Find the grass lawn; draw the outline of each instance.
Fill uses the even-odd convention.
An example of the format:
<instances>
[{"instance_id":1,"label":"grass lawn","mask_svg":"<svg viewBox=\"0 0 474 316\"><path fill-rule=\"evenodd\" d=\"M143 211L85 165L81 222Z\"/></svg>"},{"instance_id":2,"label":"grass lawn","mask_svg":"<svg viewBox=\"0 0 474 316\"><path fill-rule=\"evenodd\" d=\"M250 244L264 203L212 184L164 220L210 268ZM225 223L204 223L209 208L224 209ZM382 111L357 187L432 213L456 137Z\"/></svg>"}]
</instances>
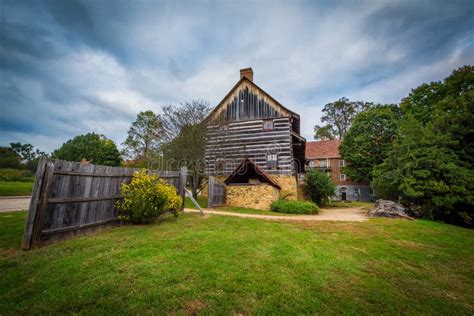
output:
<instances>
[{"instance_id":1,"label":"grass lawn","mask_svg":"<svg viewBox=\"0 0 474 316\"><path fill-rule=\"evenodd\" d=\"M215 209L219 211L223 211L230 212L248 214L270 215L277 216L297 216L300 214L290 214L274 212L269 210L264 210L249 208L238 207L228 206L223 206L221 207L216 207Z\"/></svg>"},{"instance_id":2,"label":"grass lawn","mask_svg":"<svg viewBox=\"0 0 474 316\"><path fill-rule=\"evenodd\" d=\"M255 214L268 215L289 216L287 215L294 216L298 216L294 214L288 214L280 213L269 211L250 208L236 207L224 206L220 206L222 207L214 207L215 210L247 214ZM197 202L202 208L206 208L207 206L207 198L204 198L200 196L198 196ZM186 197L185 204L185 208L197 209L195 206L188 197Z\"/></svg>"},{"instance_id":3,"label":"grass lawn","mask_svg":"<svg viewBox=\"0 0 474 316\"><path fill-rule=\"evenodd\" d=\"M170 217L155 225L118 227L27 252L19 250L26 212L0 213L0 314L62 314L66 313L89 314L209 314L285 314L289 313L376 314L474 314L474 230L421 220L411 221L383 219L374 219L364 222L279 222L221 216L202 217L196 214L184 214L177 218Z\"/></svg>"},{"instance_id":4,"label":"grass lawn","mask_svg":"<svg viewBox=\"0 0 474 316\"><path fill-rule=\"evenodd\" d=\"M202 209L207 207L207 197L205 198L201 196L198 196L196 200ZM188 196L185 199L185 206L186 208L197 209L197 208Z\"/></svg>"},{"instance_id":5,"label":"grass lawn","mask_svg":"<svg viewBox=\"0 0 474 316\"><path fill-rule=\"evenodd\" d=\"M8 182L0 181L0 196L15 196L28 195L32 194L33 182Z\"/></svg>"}]
</instances>

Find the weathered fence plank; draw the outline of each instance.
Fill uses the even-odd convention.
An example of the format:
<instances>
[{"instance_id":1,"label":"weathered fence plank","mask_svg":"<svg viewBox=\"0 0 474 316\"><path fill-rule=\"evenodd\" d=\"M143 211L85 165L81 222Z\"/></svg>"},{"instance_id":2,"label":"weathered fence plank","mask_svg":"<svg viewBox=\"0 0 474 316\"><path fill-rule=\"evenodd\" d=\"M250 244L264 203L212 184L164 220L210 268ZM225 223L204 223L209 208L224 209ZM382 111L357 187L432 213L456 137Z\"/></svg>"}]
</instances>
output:
<instances>
[{"instance_id":1,"label":"weathered fence plank","mask_svg":"<svg viewBox=\"0 0 474 316\"><path fill-rule=\"evenodd\" d=\"M36 211L35 219L33 223L32 233L32 237L31 246L34 247L39 244L40 239L41 235L42 226L43 226L46 213L46 210L48 206L47 200L51 192L53 181L53 176L54 166L52 162L47 162L45 169L44 179L44 183L41 187L40 198L40 202Z\"/></svg>"},{"instance_id":2,"label":"weathered fence plank","mask_svg":"<svg viewBox=\"0 0 474 316\"><path fill-rule=\"evenodd\" d=\"M27 221L25 225L25 229L23 238L22 243L22 249L30 249L31 245L34 223L40 201L41 186L43 185L45 171L47 162L48 162L46 158L41 158L38 163L35 178L35 183L30 203L28 216Z\"/></svg>"},{"instance_id":3,"label":"weathered fence plank","mask_svg":"<svg viewBox=\"0 0 474 316\"><path fill-rule=\"evenodd\" d=\"M178 194L181 196L182 200L181 210L185 209L184 208L185 202L185 189L187 177L187 168L183 167L182 167L180 171L178 187Z\"/></svg>"},{"instance_id":4,"label":"weathered fence plank","mask_svg":"<svg viewBox=\"0 0 474 316\"><path fill-rule=\"evenodd\" d=\"M134 173L139 169L95 165L64 161L49 161L45 159L41 159L38 165L34 187L21 248L26 250L75 236L86 234L115 224L117 219L118 212L116 208L116 201L121 198L120 191L122 183L130 183ZM149 173L158 175L175 186L179 195L184 198L187 173L184 169L180 171L149 171Z\"/></svg>"}]
</instances>

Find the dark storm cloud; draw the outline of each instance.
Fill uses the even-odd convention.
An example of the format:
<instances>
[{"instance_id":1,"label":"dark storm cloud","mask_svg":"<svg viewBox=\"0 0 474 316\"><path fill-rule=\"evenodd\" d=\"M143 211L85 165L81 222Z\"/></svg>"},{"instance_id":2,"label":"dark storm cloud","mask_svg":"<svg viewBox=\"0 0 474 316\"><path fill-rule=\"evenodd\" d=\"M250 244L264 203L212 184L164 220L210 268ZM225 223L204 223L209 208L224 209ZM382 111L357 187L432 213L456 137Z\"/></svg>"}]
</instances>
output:
<instances>
[{"instance_id":1,"label":"dark storm cloud","mask_svg":"<svg viewBox=\"0 0 474 316\"><path fill-rule=\"evenodd\" d=\"M276 98L307 118L302 122L304 135L308 138L324 104L342 96L380 102L397 102L413 88L423 82L442 79L454 68L471 62L474 51L472 34L474 9L473 1L373 1L363 2L237 1L231 2L70 0L44 1L5 1L0 1L0 145L15 141L30 142L44 150L51 150L75 135L93 131L105 134L119 143L124 140L128 126L138 111L149 109L159 111L161 105L193 98L209 99L215 105L237 80L239 67L253 66L255 73L255 80Z\"/></svg>"}]
</instances>

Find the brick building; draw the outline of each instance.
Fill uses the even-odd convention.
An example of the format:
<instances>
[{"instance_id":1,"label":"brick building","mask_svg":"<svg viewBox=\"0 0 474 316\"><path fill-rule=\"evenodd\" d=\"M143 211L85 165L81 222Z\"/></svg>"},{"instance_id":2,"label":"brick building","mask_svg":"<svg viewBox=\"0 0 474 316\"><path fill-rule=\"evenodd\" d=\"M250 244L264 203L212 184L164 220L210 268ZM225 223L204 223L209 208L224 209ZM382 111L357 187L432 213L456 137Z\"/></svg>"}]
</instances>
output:
<instances>
[{"instance_id":1,"label":"brick building","mask_svg":"<svg viewBox=\"0 0 474 316\"><path fill-rule=\"evenodd\" d=\"M305 156L306 160L306 169L317 169L330 175L333 181L336 185L336 195L338 200L359 201L369 201L372 199L370 187L366 184L359 183L352 181L343 173L342 169L345 165L345 161L340 157L339 150L340 140L329 140L325 141L320 141L306 142Z\"/></svg>"}]
</instances>

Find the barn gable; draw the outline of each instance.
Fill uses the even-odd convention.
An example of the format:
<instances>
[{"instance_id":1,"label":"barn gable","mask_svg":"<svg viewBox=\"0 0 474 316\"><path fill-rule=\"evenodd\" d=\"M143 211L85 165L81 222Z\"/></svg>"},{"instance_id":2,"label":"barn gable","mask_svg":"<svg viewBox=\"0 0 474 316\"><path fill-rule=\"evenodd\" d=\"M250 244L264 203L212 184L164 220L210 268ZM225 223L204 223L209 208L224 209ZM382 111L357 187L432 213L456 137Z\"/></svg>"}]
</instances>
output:
<instances>
[{"instance_id":1,"label":"barn gable","mask_svg":"<svg viewBox=\"0 0 474 316\"><path fill-rule=\"evenodd\" d=\"M218 124L247 120L284 117L292 117L299 120L299 115L291 111L282 105L262 89L253 82L253 73L251 68L241 70L241 78L237 83L223 99L211 113L208 119Z\"/></svg>"}]
</instances>

